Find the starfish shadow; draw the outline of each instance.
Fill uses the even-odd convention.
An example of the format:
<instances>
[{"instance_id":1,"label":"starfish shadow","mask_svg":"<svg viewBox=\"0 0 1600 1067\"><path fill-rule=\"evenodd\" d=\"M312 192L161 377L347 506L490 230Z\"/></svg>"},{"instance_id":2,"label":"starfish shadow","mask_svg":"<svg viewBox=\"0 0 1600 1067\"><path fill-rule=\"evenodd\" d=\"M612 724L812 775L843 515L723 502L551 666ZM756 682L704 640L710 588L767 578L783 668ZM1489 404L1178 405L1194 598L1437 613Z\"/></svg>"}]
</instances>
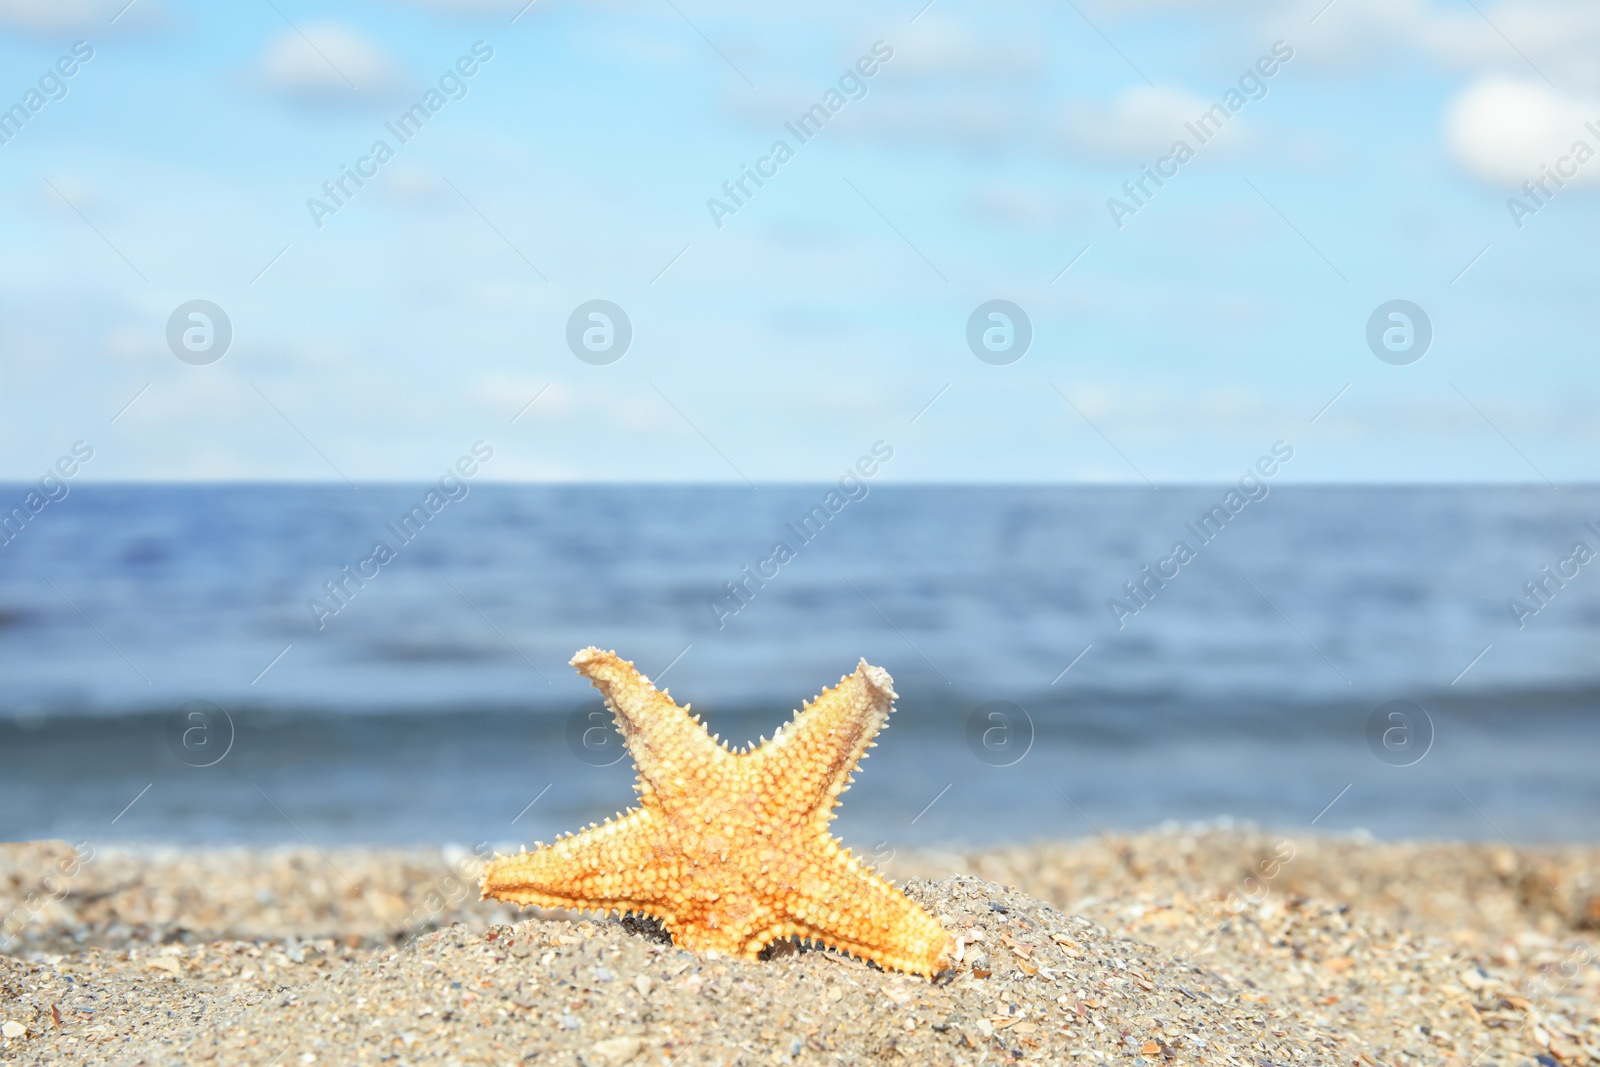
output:
<instances>
[{"instance_id":1,"label":"starfish shadow","mask_svg":"<svg viewBox=\"0 0 1600 1067\"><path fill-rule=\"evenodd\" d=\"M619 920L623 928L631 934L642 937L650 941L668 945L674 944L671 936L659 919L649 916L633 914L627 914Z\"/></svg>"}]
</instances>

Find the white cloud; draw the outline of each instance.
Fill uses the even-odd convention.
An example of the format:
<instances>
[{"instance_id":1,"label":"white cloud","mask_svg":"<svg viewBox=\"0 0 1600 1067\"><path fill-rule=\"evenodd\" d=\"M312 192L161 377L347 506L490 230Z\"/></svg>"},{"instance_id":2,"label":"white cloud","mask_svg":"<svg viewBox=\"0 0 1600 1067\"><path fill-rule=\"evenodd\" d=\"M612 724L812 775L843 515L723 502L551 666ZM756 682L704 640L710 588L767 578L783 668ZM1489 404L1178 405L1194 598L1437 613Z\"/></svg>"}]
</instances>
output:
<instances>
[{"instance_id":1,"label":"white cloud","mask_svg":"<svg viewBox=\"0 0 1600 1067\"><path fill-rule=\"evenodd\" d=\"M352 30L332 23L309 23L297 30L287 29L268 41L258 65L258 75L264 87L304 103L322 104L380 98L392 91L400 80L396 65L379 46Z\"/></svg>"},{"instance_id":2,"label":"white cloud","mask_svg":"<svg viewBox=\"0 0 1600 1067\"><path fill-rule=\"evenodd\" d=\"M1193 121L1215 103L1176 88L1139 85L1126 90L1108 102L1081 101L1069 105L1062 126L1062 134L1069 150L1101 160L1140 161L1167 151L1179 137L1193 138L1185 134L1183 123Z\"/></svg>"},{"instance_id":3,"label":"white cloud","mask_svg":"<svg viewBox=\"0 0 1600 1067\"><path fill-rule=\"evenodd\" d=\"M1274 6L1276 0L1100 0L1092 6L1095 13L1113 16L1126 16L1137 15L1152 11L1168 12L1177 11L1187 11L1208 13L1251 12Z\"/></svg>"},{"instance_id":4,"label":"white cloud","mask_svg":"<svg viewBox=\"0 0 1600 1067\"><path fill-rule=\"evenodd\" d=\"M1038 74L1042 64L1041 50L1027 44L1014 42L987 43L979 39L970 27L930 14L887 43L894 49L894 57L884 66L900 76L912 78L970 76L986 78L1029 79Z\"/></svg>"},{"instance_id":5,"label":"white cloud","mask_svg":"<svg viewBox=\"0 0 1600 1067\"><path fill-rule=\"evenodd\" d=\"M1270 24L1296 49L1295 63L1344 73L1381 64L1388 71L1405 75L1407 64L1427 63L1473 79L1453 99L1444 118L1444 137L1452 157L1473 176L1494 184L1517 187L1569 153L1588 119L1600 122L1600 5L1590 0L1506 0L1462 6L1431 0L1333 0L1309 30L1296 14L1267 8L1250 0L1107 0L1102 5L1130 15L1164 9L1260 12L1264 32ZM1600 166L1582 169L1574 180L1581 184L1600 183ZM1112 144L1117 140L1116 113L1098 117ZM1127 136L1132 139L1138 123L1130 112Z\"/></svg>"},{"instance_id":6,"label":"white cloud","mask_svg":"<svg viewBox=\"0 0 1600 1067\"><path fill-rule=\"evenodd\" d=\"M1426 58L1454 70L1478 74L1498 73L1551 79L1556 85L1583 90L1600 89L1600 7L1589 0L1505 0L1493 6L1449 7L1427 0L1335 0L1310 31L1279 11L1267 17L1310 65L1345 69L1382 63L1402 63L1408 58Z\"/></svg>"},{"instance_id":7,"label":"white cloud","mask_svg":"<svg viewBox=\"0 0 1600 1067\"><path fill-rule=\"evenodd\" d=\"M551 0L539 0L531 4L526 0L404 0L405 6L424 8L442 13L466 15L481 15L487 13L509 13L513 15L526 8L530 16L541 8L551 6Z\"/></svg>"},{"instance_id":8,"label":"white cloud","mask_svg":"<svg viewBox=\"0 0 1600 1067\"><path fill-rule=\"evenodd\" d=\"M1009 182L985 182L970 189L965 199L965 206L972 216L990 224L1026 229L1050 225L1057 222L1061 214L1057 200L1043 190Z\"/></svg>"},{"instance_id":9,"label":"white cloud","mask_svg":"<svg viewBox=\"0 0 1600 1067\"><path fill-rule=\"evenodd\" d=\"M1568 155L1579 138L1588 142L1591 152L1600 147L1600 139L1583 127L1591 120L1600 126L1600 100L1584 100L1559 93L1539 81L1523 81L1497 76L1475 82L1456 97L1447 113L1445 127L1447 143L1452 156L1474 176L1494 184L1514 187L1541 177L1541 169ZM1576 177L1563 179L1580 184L1600 184L1600 160L1578 168Z\"/></svg>"},{"instance_id":10,"label":"white cloud","mask_svg":"<svg viewBox=\"0 0 1600 1067\"><path fill-rule=\"evenodd\" d=\"M1409 73L1408 64L1436 58L1433 42L1440 22L1456 18L1452 13L1434 9L1431 0L1335 0L1324 7L1313 25L1302 7L1265 6L1253 20L1260 41L1284 40L1295 52L1290 68L1312 67L1346 76L1356 72L1369 73L1380 66L1387 73ZM1319 8L1327 0L1317 0Z\"/></svg>"},{"instance_id":11,"label":"white cloud","mask_svg":"<svg viewBox=\"0 0 1600 1067\"><path fill-rule=\"evenodd\" d=\"M1588 0L1510 0L1483 12L1431 12L1425 28L1428 47L1441 59L1464 69L1500 71L1551 79L1556 85L1583 90L1600 89L1600 7Z\"/></svg>"},{"instance_id":12,"label":"white cloud","mask_svg":"<svg viewBox=\"0 0 1600 1067\"><path fill-rule=\"evenodd\" d=\"M863 107L841 125L847 130L893 144L943 144L971 151L989 149L1012 140L1022 125L1022 117L1017 106L994 94L971 95L958 93L902 94L882 96L869 107Z\"/></svg>"},{"instance_id":13,"label":"white cloud","mask_svg":"<svg viewBox=\"0 0 1600 1067\"><path fill-rule=\"evenodd\" d=\"M78 220L78 211L102 218L107 205L100 187L75 176L58 174L50 177L34 189L38 204L50 212L59 214L63 218Z\"/></svg>"},{"instance_id":14,"label":"white cloud","mask_svg":"<svg viewBox=\"0 0 1600 1067\"><path fill-rule=\"evenodd\" d=\"M39 35L86 31L105 31L113 29L112 20L116 19L115 28L149 25L161 21L163 13L156 0L141 0L131 6L124 0L0 0L0 25Z\"/></svg>"},{"instance_id":15,"label":"white cloud","mask_svg":"<svg viewBox=\"0 0 1600 1067\"><path fill-rule=\"evenodd\" d=\"M759 92L747 92L742 85L732 86L724 106L737 117L774 128L802 114L831 90L852 97L829 128L829 137L865 137L895 145L934 145L968 152L985 151L1015 140L1035 126L1033 113L1042 96L1032 87L1042 69L1042 52L1030 44L984 39L972 28L930 12L902 32L886 32L882 43L894 51L885 61L869 30L851 37L852 44L842 50L829 80L817 80L814 73L764 73ZM859 57L876 55L880 59L874 75L859 78L853 68ZM847 73L866 93L857 97L839 79Z\"/></svg>"},{"instance_id":16,"label":"white cloud","mask_svg":"<svg viewBox=\"0 0 1600 1067\"><path fill-rule=\"evenodd\" d=\"M381 195L390 200L410 206L436 203L446 199L445 195L448 188L437 173L429 169L400 162L384 169L385 180L377 185Z\"/></svg>"}]
</instances>

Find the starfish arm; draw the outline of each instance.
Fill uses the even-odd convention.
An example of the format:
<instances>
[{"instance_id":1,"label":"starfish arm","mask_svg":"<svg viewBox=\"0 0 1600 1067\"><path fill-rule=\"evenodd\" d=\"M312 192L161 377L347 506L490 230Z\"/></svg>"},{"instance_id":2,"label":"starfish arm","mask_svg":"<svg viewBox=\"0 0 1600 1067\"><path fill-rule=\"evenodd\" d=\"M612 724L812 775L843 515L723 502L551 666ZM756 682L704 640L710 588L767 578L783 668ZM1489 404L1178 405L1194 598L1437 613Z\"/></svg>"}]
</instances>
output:
<instances>
[{"instance_id":1,"label":"starfish arm","mask_svg":"<svg viewBox=\"0 0 1600 1067\"><path fill-rule=\"evenodd\" d=\"M665 897L657 848L661 839L661 822L656 812L642 808L530 852L496 857L486 866L481 881L482 895L523 905L604 911L636 911L668 918L659 902Z\"/></svg>"},{"instance_id":2,"label":"starfish arm","mask_svg":"<svg viewBox=\"0 0 1600 1067\"><path fill-rule=\"evenodd\" d=\"M800 812L812 812L812 828L824 832L855 768L887 721L896 696L889 673L862 660L854 672L804 706L797 716L750 756L758 782L762 782L766 808L777 817L791 817ZM792 770L806 768L805 777L797 780Z\"/></svg>"},{"instance_id":3,"label":"starfish arm","mask_svg":"<svg viewBox=\"0 0 1600 1067\"><path fill-rule=\"evenodd\" d=\"M829 838L823 855L809 865L792 892L784 897L783 912L769 928L758 931L747 941L746 954L753 957L763 946L783 937L797 936L854 954L885 967L931 977L946 967L951 938L934 917Z\"/></svg>"},{"instance_id":4,"label":"starfish arm","mask_svg":"<svg viewBox=\"0 0 1600 1067\"><path fill-rule=\"evenodd\" d=\"M730 753L714 742L703 726L647 680L632 664L612 652L591 648L580 651L570 664L592 681L616 719L640 777L639 792L643 795L653 792L682 796L715 774L723 762L732 758Z\"/></svg>"}]
</instances>

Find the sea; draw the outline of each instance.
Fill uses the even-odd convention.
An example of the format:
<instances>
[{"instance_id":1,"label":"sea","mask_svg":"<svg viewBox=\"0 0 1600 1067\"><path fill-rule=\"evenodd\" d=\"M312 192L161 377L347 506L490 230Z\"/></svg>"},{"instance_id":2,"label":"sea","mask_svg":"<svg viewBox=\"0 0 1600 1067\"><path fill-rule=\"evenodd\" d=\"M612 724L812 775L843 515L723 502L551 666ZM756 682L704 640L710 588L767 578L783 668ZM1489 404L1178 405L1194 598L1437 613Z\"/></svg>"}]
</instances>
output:
<instances>
[{"instance_id":1,"label":"sea","mask_svg":"<svg viewBox=\"0 0 1600 1067\"><path fill-rule=\"evenodd\" d=\"M1174 825L1253 825L1281 832L1528 842L1600 840L1600 489L1492 487L1073 487L887 486L847 485L724 486L328 485L79 485L38 511L10 512L0 552L0 839L60 838L108 844L528 845L614 814L633 800L631 764L593 690L566 662L587 645L618 651L735 745L758 740L864 659L891 672L899 697L894 716L841 805L835 831L862 850L1074 838ZM24 505L30 486L0 485L0 505Z\"/></svg>"}]
</instances>

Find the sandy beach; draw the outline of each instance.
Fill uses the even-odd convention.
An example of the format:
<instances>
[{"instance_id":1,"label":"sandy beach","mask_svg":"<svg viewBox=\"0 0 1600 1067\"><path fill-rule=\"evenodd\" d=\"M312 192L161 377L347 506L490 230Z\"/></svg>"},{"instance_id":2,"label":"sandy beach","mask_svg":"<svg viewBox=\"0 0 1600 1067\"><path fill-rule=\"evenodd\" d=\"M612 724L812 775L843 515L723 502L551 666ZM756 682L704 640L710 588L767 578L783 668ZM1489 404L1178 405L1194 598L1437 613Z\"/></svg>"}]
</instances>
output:
<instances>
[{"instance_id":1,"label":"sandy beach","mask_svg":"<svg viewBox=\"0 0 1600 1067\"><path fill-rule=\"evenodd\" d=\"M0 906L7 954L0 956L0 1059L20 1063L476 1063L653 1064L1118 1062L1132 1064L1443 1064L1452 1067L1600 1064L1600 848L1381 842L1359 837L1294 837L1211 827L967 851L915 851L880 857L881 867L957 936L959 962L935 982L885 972L829 951L778 946L760 963L701 958L673 947L653 923L524 911L476 900L474 851L75 849L62 841L0 846Z\"/></svg>"}]
</instances>

